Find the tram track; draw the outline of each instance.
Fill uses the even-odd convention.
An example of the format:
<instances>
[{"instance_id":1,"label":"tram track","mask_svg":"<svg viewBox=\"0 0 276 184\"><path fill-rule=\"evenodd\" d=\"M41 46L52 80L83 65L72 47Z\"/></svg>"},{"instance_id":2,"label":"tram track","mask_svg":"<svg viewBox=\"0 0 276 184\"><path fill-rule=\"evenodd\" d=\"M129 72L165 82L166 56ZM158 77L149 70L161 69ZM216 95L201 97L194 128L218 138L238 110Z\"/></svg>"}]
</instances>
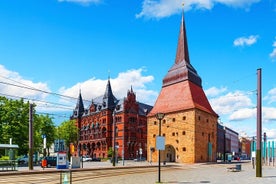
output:
<instances>
[{"instance_id":1,"label":"tram track","mask_svg":"<svg viewBox=\"0 0 276 184\"><path fill-rule=\"evenodd\" d=\"M157 172L157 167L125 167L123 168L112 168L90 169L86 169L68 170L56 172L44 172L44 171L33 173L25 173L21 175L19 173L16 175L2 175L0 178L0 183L3 184L14 184L12 183L19 184L60 184L60 181L61 173L65 173L70 174L71 171L72 181L72 183L75 184L88 182L90 183L94 180L102 179L106 178L115 177L125 176L135 174L152 173ZM162 167L162 171L167 170L172 170L179 169L181 168L171 167ZM68 181L70 178L69 174L67 177Z\"/></svg>"}]
</instances>

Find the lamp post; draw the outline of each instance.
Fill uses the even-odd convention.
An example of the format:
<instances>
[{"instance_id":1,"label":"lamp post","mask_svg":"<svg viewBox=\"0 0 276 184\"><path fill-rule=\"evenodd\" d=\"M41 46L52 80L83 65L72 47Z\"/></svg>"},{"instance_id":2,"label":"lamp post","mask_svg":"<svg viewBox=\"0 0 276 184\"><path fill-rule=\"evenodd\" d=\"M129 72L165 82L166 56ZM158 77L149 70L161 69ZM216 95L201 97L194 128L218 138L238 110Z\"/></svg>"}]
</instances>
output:
<instances>
[{"instance_id":1,"label":"lamp post","mask_svg":"<svg viewBox=\"0 0 276 184\"><path fill-rule=\"evenodd\" d=\"M113 117L113 150L112 154L113 152L112 159L113 157L112 164L114 167L115 165L115 163L116 159L115 161L116 157L115 159L116 155L116 132L115 117L115 110L114 110L112 115Z\"/></svg>"},{"instance_id":2,"label":"lamp post","mask_svg":"<svg viewBox=\"0 0 276 184\"><path fill-rule=\"evenodd\" d=\"M162 182L161 181L161 169L160 164L161 158L160 149L158 149L158 183ZM161 120L164 118L165 114L163 113L157 113L155 116L157 117L155 118L159 120L159 132L158 134L160 138L161 135Z\"/></svg>"}]
</instances>

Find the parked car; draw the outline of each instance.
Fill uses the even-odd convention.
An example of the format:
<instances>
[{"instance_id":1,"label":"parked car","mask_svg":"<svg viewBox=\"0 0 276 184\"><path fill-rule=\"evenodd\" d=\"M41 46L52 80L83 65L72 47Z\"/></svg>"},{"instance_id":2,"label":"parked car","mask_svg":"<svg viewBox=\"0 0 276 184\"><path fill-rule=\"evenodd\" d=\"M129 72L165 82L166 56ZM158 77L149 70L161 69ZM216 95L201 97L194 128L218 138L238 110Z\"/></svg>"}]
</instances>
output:
<instances>
[{"instance_id":1,"label":"parked car","mask_svg":"<svg viewBox=\"0 0 276 184\"><path fill-rule=\"evenodd\" d=\"M81 161L85 162L92 161L92 158L87 155L81 157Z\"/></svg>"},{"instance_id":2,"label":"parked car","mask_svg":"<svg viewBox=\"0 0 276 184\"><path fill-rule=\"evenodd\" d=\"M44 158L47 162L47 165L45 166L50 167L55 167L57 164L57 157L55 156L48 156L46 157L41 159L40 163L41 167L43 167L42 165L42 161Z\"/></svg>"},{"instance_id":3,"label":"parked car","mask_svg":"<svg viewBox=\"0 0 276 184\"><path fill-rule=\"evenodd\" d=\"M140 157L142 158L138 158L134 159L134 162L146 161L146 158L144 157Z\"/></svg>"},{"instance_id":4,"label":"parked car","mask_svg":"<svg viewBox=\"0 0 276 184\"><path fill-rule=\"evenodd\" d=\"M17 159L19 165L20 164L27 164L29 160L28 156L26 155L24 155L24 156Z\"/></svg>"},{"instance_id":5,"label":"parked car","mask_svg":"<svg viewBox=\"0 0 276 184\"><path fill-rule=\"evenodd\" d=\"M101 158L92 158L92 161L95 161L100 162L101 160Z\"/></svg>"},{"instance_id":6,"label":"parked car","mask_svg":"<svg viewBox=\"0 0 276 184\"><path fill-rule=\"evenodd\" d=\"M19 165L24 164L28 164L29 160L29 159L28 155L25 155L17 159L17 161ZM34 154L33 158L33 162L36 162L37 160Z\"/></svg>"}]
</instances>

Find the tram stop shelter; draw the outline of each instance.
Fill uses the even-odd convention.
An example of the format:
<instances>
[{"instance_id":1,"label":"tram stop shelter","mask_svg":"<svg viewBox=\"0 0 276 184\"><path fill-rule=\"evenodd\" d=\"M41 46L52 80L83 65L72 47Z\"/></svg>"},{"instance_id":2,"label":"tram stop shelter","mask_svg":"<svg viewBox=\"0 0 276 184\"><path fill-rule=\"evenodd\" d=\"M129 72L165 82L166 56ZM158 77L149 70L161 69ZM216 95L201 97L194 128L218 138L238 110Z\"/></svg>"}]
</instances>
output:
<instances>
[{"instance_id":1,"label":"tram stop shelter","mask_svg":"<svg viewBox=\"0 0 276 184\"><path fill-rule=\"evenodd\" d=\"M5 155L9 154L9 160L0 160L0 171L17 170L18 168L17 169L18 164L16 159L15 158L15 149L18 149L19 147L18 145L14 144L0 144L0 150L4 149L5 151Z\"/></svg>"}]
</instances>

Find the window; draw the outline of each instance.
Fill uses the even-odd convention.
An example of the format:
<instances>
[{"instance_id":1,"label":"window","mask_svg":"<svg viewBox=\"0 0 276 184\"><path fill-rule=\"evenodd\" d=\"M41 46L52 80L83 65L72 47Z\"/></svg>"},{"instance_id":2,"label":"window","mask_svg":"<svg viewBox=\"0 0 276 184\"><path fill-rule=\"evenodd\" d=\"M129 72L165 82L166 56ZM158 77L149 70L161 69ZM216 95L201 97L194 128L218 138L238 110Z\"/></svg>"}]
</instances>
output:
<instances>
[{"instance_id":1,"label":"window","mask_svg":"<svg viewBox=\"0 0 276 184\"><path fill-rule=\"evenodd\" d=\"M174 123L176 121L174 117L172 120Z\"/></svg>"},{"instance_id":2,"label":"window","mask_svg":"<svg viewBox=\"0 0 276 184\"><path fill-rule=\"evenodd\" d=\"M186 151L186 147L183 147L182 150L183 151L185 152Z\"/></svg>"},{"instance_id":3,"label":"window","mask_svg":"<svg viewBox=\"0 0 276 184\"><path fill-rule=\"evenodd\" d=\"M201 118L199 115L198 118L199 122Z\"/></svg>"},{"instance_id":4,"label":"window","mask_svg":"<svg viewBox=\"0 0 276 184\"><path fill-rule=\"evenodd\" d=\"M115 132L115 136L118 137L118 127L116 125Z\"/></svg>"},{"instance_id":5,"label":"window","mask_svg":"<svg viewBox=\"0 0 276 184\"><path fill-rule=\"evenodd\" d=\"M173 131L172 136L175 136L175 133Z\"/></svg>"},{"instance_id":6,"label":"window","mask_svg":"<svg viewBox=\"0 0 276 184\"><path fill-rule=\"evenodd\" d=\"M183 130L182 135L186 135L186 132L184 131Z\"/></svg>"},{"instance_id":7,"label":"window","mask_svg":"<svg viewBox=\"0 0 276 184\"><path fill-rule=\"evenodd\" d=\"M186 116L183 116L182 120L186 120Z\"/></svg>"},{"instance_id":8,"label":"window","mask_svg":"<svg viewBox=\"0 0 276 184\"><path fill-rule=\"evenodd\" d=\"M157 125L157 123L158 122L154 121L154 125Z\"/></svg>"}]
</instances>

